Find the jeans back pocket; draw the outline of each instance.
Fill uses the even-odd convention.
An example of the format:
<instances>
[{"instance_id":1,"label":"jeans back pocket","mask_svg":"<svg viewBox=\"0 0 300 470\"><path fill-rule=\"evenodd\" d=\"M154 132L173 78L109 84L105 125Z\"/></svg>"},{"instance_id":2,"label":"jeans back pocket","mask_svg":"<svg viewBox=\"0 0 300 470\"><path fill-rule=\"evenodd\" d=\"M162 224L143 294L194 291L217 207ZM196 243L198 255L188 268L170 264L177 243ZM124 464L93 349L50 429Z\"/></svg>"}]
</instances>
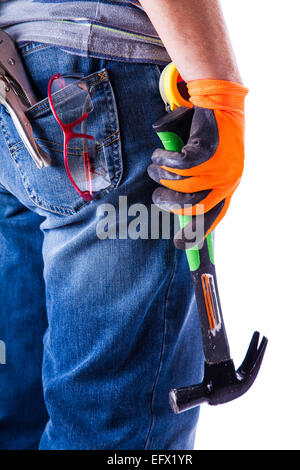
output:
<instances>
[{"instance_id":1,"label":"jeans back pocket","mask_svg":"<svg viewBox=\"0 0 300 470\"><path fill-rule=\"evenodd\" d=\"M48 153L51 159L51 166L38 169L15 129L11 119L8 115L5 135L9 149L17 167L27 193L34 204L48 211L64 215L71 215L76 212L87 203L74 188L67 174L64 161L64 137L63 132L53 115L47 97L29 109L26 114L31 123L36 141L41 148ZM83 80L89 89L93 89L92 99L93 111L88 117L88 126L87 133L95 137L95 173L100 166L107 171L107 184L93 193L93 198L97 199L104 193L117 187L122 177L122 162L119 123L115 98L106 68L87 76ZM75 159L77 150L71 142L70 149Z\"/></svg>"}]
</instances>

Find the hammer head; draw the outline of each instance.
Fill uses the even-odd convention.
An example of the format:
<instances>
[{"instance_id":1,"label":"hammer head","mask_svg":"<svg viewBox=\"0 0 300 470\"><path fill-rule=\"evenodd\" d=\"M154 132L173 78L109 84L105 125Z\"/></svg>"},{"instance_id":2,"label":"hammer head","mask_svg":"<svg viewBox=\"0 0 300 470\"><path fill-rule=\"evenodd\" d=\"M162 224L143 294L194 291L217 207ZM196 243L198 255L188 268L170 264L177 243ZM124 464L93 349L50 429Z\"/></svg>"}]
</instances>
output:
<instances>
[{"instance_id":1,"label":"hammer head","mask_svg":"<svg viewBox=\"0 0 300 470\"><path fill-rule=\"evenodd\" d=\"M232 359L217 363L210 364L205 361L204 374L204 378L201 384L176 389L172 389L169 394L169 400L171 406L175 414L188 410L206 402L212 405L222 404L233 400L246 393L254 382L259 371L264 355L268 341L267 338L263 337L258 347L259 337L259 333L255 332L253 336L244 360L236 372Z\"/></svg>"}]
</instances>

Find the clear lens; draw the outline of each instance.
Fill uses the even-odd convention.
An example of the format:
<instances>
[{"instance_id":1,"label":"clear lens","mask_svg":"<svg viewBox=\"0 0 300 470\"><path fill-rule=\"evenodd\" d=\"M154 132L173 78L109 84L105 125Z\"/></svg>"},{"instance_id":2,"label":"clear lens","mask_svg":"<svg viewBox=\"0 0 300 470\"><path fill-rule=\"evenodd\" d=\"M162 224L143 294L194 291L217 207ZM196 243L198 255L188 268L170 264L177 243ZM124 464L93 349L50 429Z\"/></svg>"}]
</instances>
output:
<instances>
[{"instance_id":1,"label":"clear lens","mask_svg":"<svg viewBox=\"0 0 300 470\"><path fill-rule=\"evenodd\" d=\"M93 109L93 105L92 100L93 90L89 90L86 81L77 77L69 77L61 76L53 81L51 89L51 94L54 108L60 121L64 124L72 124L82 117L86 114L86 118L79 124L72 129L77 136L68 141L66 166L72 183L82 193L87 193L91 198L95 192L108 188L111 183L109 176L103 149L97 149L97 143L93 136L89 136L89 127L88 123Z\"/></svg>"},{"instance_id":2,"label":"clear lens","mask_svg":"<svg viewBox=\"0 0 300 470\"><path fill-rule=\"evenodd\" d=\"M84 80L78 80L78 78L61 76L54 80L51 87L51 94L54 108L60 121L65 124L70 124L74 122L86 113L91 113L93 109L92 99L87 84Z\"/></svg>"},{"instance_id":3,"label":"clear lens","mask_svg":"<svg viewBox=\"0 0 300 470\"><path fill-rule=\"evenodd\" d=\"M96 192L107 188L111 183L109 176L104 153L103 150L98 152L96 150L96 143L94 139L91 140L86 138L73 138L68 145L67 157L70 174L77 187L79 188L81 192L88 192L91 197Z\"/></svg>"}]
</instances>

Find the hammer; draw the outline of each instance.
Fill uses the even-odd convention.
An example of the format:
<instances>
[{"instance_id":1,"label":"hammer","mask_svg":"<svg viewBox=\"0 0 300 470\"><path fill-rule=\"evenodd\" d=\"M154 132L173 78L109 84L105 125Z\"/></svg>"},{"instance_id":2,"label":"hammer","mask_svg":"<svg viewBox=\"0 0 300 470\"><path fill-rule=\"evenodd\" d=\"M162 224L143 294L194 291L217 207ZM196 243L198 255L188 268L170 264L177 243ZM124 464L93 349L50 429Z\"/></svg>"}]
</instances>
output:
<instances>
[{"instance_id":1,"label":"hammer","mask_svg":"<svg viewBox=\"0 0 300 470\"><path fill-rule=\"evenodd\" d=\"M212 234L208 234L202 247L195 246L186 251L195 293L200 322L205 360L204 367L204 375L202 383L185 387L172 389L169 394L169 400L172 410L177 414L195 407L206 402L211 405L222 404L234 400L247 392L254 382L260 369L268 341L264 336L259 344L260 333L254 332L244 360L240 367L236 370L231 356L222 313L217 281L214 257L214 251ZM162 73L160 83L160 92L169 112L155 123L153 127L164 146L166 150L180 152L184 144L188 139L193 113L189 102L189 107L182 106L177 86L179 74L172 63ZM193 227L195 218L187 216L179 216L179 221L182 231L188 224ZM175 95L175 106L172 99ZM187 103L185 99L182 99L183 104ZM206 221L204 217L204 227Z\"/></svg>"}]
</instances>

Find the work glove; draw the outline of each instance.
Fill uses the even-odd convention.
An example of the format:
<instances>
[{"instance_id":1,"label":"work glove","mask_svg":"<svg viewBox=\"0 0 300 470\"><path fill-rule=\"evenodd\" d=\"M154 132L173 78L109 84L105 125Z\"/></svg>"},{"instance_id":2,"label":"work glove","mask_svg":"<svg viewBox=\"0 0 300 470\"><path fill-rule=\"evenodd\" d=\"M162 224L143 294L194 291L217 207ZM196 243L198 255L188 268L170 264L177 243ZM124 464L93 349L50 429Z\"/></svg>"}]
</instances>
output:
<instances>
[{"instance_id":1,"label":"work glove","mask_svg":"<svg viewBox=\"0 0 300 470\"><path fill-rule=\"evenodd\" d=\"M178 248L185 249L186 240L197 225L197 217L204 217L204 238L211 232L223 218L227 211L232 196L240 182L244 165L244 99L249 90L241 85L230 81L201 79L193 81L187 83L191 103L193 104L193 113L189 137L181 152L172 152L161 149L155 150L152 157L153 162L148 168L148 173L151 178L163 186L156 189L153 194L153 201L158 207L176 214L195 216L187 227L180 233L176 234L174 241ZM190 204L188 208L183 207Z\"/></svg>"}]
</instances>

